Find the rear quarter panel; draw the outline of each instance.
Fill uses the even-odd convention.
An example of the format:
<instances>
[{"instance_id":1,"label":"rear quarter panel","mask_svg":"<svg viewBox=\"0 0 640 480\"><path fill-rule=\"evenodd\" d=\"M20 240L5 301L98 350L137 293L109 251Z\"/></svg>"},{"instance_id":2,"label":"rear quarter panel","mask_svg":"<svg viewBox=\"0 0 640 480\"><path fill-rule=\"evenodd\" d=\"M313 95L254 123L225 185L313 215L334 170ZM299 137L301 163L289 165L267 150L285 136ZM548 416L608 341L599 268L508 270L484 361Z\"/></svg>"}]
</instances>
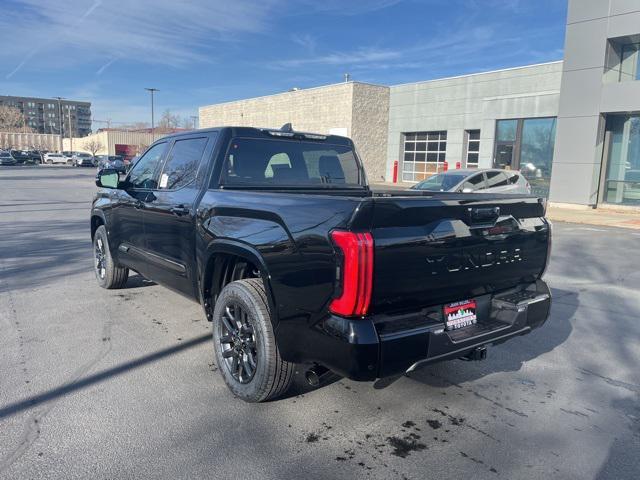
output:
<instances>
[{"instance_id":1,"label":"rear quarter panel","mask_svg":"<svg viewBox=\"0 0 640 480\"><path fill-rule=\"evenodd\" d=\"M316 323L327 314L326 307L333 294L336 273L334 251L329 239L329 232L336 228L346 228L361 199L356 197L228 190L207 190L203 197L198 210L199 241L204 243L198 247L200 265L206 265L208 253L226 242L235 242L258 253L264 262L261 274L268 282L272 291L276 316L277 328L286 323L309 327Z\"/></svg>"}]
</instances>

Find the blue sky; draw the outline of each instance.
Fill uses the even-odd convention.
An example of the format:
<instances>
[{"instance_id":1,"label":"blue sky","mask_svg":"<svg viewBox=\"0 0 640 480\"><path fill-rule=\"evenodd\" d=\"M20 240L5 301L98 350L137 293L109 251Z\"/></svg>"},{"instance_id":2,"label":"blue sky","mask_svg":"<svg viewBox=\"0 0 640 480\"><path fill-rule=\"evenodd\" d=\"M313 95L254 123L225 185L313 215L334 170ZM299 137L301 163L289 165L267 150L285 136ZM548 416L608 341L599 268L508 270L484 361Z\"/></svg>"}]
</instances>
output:
<instances>
[{"instance_id":1,"label":"blue sky","mask_svg":"<svg viewBox=\"0 0 640 480\"><path fill-rule=\"evenodd\" d=\"M59 96L93 102L94 119L118 122L150 121L148 93L142 89L148 86L160 89L156 98L156 111L170 110L184 117L197 114L197 107L207 104L338 82L349 72L353 80L382 84L396 84L562 59L566 13L566 0L195 0L187 2L171 0L0 0L0 95Z\"/></svg>"}]
</instances>

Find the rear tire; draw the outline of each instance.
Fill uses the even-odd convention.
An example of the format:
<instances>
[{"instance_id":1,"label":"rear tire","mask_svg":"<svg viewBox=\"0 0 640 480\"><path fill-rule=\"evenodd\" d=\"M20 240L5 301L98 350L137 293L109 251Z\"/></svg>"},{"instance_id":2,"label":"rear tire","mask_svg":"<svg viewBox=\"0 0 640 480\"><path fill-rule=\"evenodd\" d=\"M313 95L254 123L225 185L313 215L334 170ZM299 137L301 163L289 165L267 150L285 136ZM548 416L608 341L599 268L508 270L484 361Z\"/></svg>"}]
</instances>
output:
<instances>
[{"instance_id":1,"label":"rear tire","mask_svg":"<svg viewBox=\"0 0 640 480\"><path fill-rule=\"evenodd\" d=\"M128 268L116 265L111 255L108 243L106 228L102 225L97 228L94 237L93 243L94 253L94 270L98 283L102 288L109 289L118 289L124 287L127 281L129 272Z\"/></svg>"},{"instance_id":2,"label":"rear tire","mask_svg":"<svg viewBox=\"0 0 640 480\"><path fill-rule=\"evenodd\" d=\"M235 395L247 402L262 402L279 397L289 389L293 378L294 364L283 360L276 345L265 289L262 280L253 278L231 282L225 286L217 298L213 315L213 336L215 356L219 371L228 387Z\"/></svg>"}]
</instances>

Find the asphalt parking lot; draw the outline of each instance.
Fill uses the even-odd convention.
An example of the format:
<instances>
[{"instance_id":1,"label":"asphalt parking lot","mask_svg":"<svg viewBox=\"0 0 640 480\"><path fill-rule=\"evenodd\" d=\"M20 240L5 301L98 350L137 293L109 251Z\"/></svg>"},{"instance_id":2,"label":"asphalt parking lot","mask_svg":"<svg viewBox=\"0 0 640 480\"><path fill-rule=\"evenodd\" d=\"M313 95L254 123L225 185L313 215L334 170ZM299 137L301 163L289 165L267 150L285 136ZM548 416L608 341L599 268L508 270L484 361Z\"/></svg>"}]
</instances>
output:
<instances>
[{"instance_id":1,"label":"asphalt parking lot","mask_svg":"<svg viewBox=\"0 0 640 480\"><path fill-rule=\"evenodd\" d=\"M210 328L197 304L139 277L131 276L127 290L105 291L94 282L88 220L95 170L45 166L0 168L0 479L61 478L230 478L292 479L369 478L446 479L487 478L636 479L640 470L640 231L557 223L552 261L547 277L554 294L552 316L542 329L491 349L486 362L451 362L424 368L380 391L369 384L341 380L311 392L299 382L290 398L253 406L235 399L226 388L213 361Z\"/></svg>"}]
</instances>

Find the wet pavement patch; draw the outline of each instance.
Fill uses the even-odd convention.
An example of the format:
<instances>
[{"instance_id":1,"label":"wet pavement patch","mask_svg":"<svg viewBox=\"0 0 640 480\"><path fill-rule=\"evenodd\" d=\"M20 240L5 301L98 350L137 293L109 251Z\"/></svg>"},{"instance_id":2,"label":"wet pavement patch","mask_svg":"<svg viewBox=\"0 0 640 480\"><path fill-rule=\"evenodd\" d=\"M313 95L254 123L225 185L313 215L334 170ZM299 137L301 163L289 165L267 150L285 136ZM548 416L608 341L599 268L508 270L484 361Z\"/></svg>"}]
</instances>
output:
<instances>
[{"instance_id":1,"label":"wet pavement patch","mask_svg":"<svg viewBox=\"0 0 640 480\"><path fill-rule=\"evenodd\" d=\"M420 437L414 434L401 438L396 436L388 437L387 440L388 444L392 446L394 450L391 453L396 456L401 458L405 458L414 451L419 451L424 450L428 447L426 445L418 441Z\"/></svg>"},{"instance_id":2,"label":"wet pavement patch","mask_svg":"<svg viewBox=\"0 0 640 480\"><path fill-rule=\"evenodd\" d=\"M436 420L432 420L428 419L427 422L427 423L433 430L438 429L442 427L442 423L440 421Z\"/></svg>"}]
</instances>

